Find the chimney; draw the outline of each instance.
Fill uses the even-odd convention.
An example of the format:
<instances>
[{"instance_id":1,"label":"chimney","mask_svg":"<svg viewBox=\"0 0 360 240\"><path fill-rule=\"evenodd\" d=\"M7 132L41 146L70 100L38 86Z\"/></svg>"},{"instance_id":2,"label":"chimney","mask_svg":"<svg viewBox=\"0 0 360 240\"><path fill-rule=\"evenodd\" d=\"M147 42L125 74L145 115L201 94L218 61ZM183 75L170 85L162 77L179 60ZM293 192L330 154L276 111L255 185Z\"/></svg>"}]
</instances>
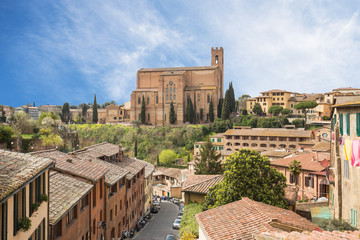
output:
<instances>
[{"instance_id":1,"label":"chimney","mask_svg":"<svg viewBox=\"0 0 360 240\"><path fill-rule=\"evenodd\" d=\"M72 163L72 159L68 159L66 160L68 163Z\"/></svg>"}]
</instances>

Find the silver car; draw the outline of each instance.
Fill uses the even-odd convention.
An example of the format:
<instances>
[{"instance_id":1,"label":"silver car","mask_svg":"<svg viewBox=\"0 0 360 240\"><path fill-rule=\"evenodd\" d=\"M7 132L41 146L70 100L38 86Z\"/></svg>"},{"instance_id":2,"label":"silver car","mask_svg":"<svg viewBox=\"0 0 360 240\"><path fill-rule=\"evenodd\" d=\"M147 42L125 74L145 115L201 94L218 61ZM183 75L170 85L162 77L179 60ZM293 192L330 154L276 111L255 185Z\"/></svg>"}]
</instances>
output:
<instances>
[{"instance_id":1,"label":"silver car","mask_svg":"<svg viewBox=\"0 0 360 240\"><path fill-rule=\"evenodd\" d=\"M180 228L181 220L180 219L176 219L173 224L172 227L174 229L179 229Z\"/></svg>"}]
</instances>

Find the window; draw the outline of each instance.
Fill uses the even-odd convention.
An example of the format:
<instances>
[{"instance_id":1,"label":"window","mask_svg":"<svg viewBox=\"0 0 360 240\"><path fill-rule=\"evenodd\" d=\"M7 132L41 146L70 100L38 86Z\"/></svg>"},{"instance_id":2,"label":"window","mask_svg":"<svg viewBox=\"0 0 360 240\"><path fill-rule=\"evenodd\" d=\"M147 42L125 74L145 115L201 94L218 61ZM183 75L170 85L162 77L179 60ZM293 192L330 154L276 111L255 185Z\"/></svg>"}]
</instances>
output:
<instances>
[{"instance_id":1,"label":"window","mask_svg":"<svg viewBox=\"0 0 360 240\"><path fill-rule=\"evenodd\" d=\"M93 207L97 206L96 205L96 185L95 183L93 190L93 196L92 194L93 202Z\"/></svg>"},{"instance_id":2,"label":"window","mask_svg":"<svg viewBox=\"0 0 360 240\"><path fill-rule=\"evenodd\" d=\"M148 112L148 121L150 121L150 114Z\"/></svg>"},{"instance_id":3,"label":"window","mask_svg":"<svg viewBox=\"0 0 360 240\"><path fill-rule=\"evenodd\" d=\"M76 205L67 213L66 220L66 225L70 224L72 221L73 220L77 218L77 205Z\"/></svg>"},{"instance_id":4,"label":"window","mask_svg":"<svg viewBox=\"0 0 360 240\"><path fill-rule=\"evenodd\" d=\"M217 138L217 142L221 142L221 138Z\"/></svg>"},{"instance_id":5,"label":"window","mask_svg":"<svg viewBox=\"0 0 360 240\"><path fill-rule=\"evenodd\" d=\"M351 209L351 224L356 227L357 227L357 211L353 209Z\"/></svg>"},{"instance_id":6,"label":"window","mask_svg":"<svg viewBox=\"0 0 360 240\"><path fill-rule=\"evenodd\" d=\"M296 185L297 181L297 177L295 177L291 172L290 174L290 183L295 183Z\"/></svg>"},{"instance_id":7,"label":"window","mask_svg":"<svg viewBox=\"0 0 360 240\"><path fill-rule=\"evenodd\" d=\"M172 100L172 94L170 94L170 100Z\"/></svg>"},{"instance_id":8,"label":"window","mask_svg":"<svg viewBox=\"0 0 360 240\"><path fill-rule=\"evenodd\" d=\"M340 135L343 135L343 114L339 114L339 119L340 131Z\"/></svg>"},{"instance_id":9,"label":"window","mask_svg":"<svg viewBox=\"0 0 360 240\"><path fill-rule=\"evenodd\" d=\"M113 219L113 209L111 209L110 212L110 221L114 220Z\"/></svg>"},{"instance_id":10,"label":"window","mask_svg":"<svg viewBox=\"0 0 360 240\"><path fill-rule=\"evenodd\" d=\"M101 179L100 182L100 199L102 199L103 191L103 179Z\"/></svg>"},{"instance_id":11,"label":"window","mask_svg":"<svg viewBox=\"0 0 360 240\"><path fill-rule=\"evenodd\" d=\"M174 84L173 93L177 92L176 91L176 88Z\"/></svg>"},{"instance_id":12,"label":"window","mask_svg":"<svg viewBox=\"0 0 360 240\"><path fill-rule=\"evenodd\" d=\"M120 212L123 208L122 200L120 200L120 205L119 203L120 208Z\"/></svg>"},{"instance_id":13,"label":"window","mask_svg":"<svg viewBox=\"0 0 360 240\"><path fill-rule=\"evenodd\" d=\"M360 113L356 113L356 128L357 136L360 136Z\"/></svg>"},{"instance_id":14,"label":"window","mask_svg":"<svg viewBox=\"0 0 360 240\"><path fill-rule=\"evenodd\" d=\"M170 99L169 98L168 94L166 94L166 100Z\"/></svg>"},{"instance_id":15,"label":"window","mask_svg":"<svg viewBox=\"0 0 360 240\"><path fill-rule=\"evenodd\" d=\"M347 160L344 160L344 177L348 179L349 179L349 165Z\"/></svg>"},{"instance_id":16,"label":"window","mask_svg":"<svg viewBox=\"0 0 360 240\"><path fill-rule=\"evenodd\" d=\"M306 187L310 187L314 188L314 176L311 174L306 177L305 178L305 185Z\"/></svg>"},{"instance_id":17,"label":"window","mask_svg":"<svg viewBox=\"0 0 360 240\"><path fill-rule=\"evenodd\" d=\"M208 93L207 98L207 103L210 103L210 95Z\"/></svg>"},{"instance_id":18,"label":"window","mask_svg":"<svg viewBox=\"0 0 360 240\"><path fill-rule=\"evenodd\" d=\"M115 216L117 216L117 205L115 205Z\"/></svg>"},{"instance_id":19,"label":"window","mask_svg":"<svg viewBox=\"0 0 360 240\"><path fill-rule=\"evenodd\" d=\"M151 103L150 102L150 98L151 97L147 96L147 104Z\"/></svg>"},{"instance_id":20,"label":"window","mask_svg":"<svg viewBox=\"0 0 360 240\"><path fill-rule=\"evenodd\" d=\"M346 131L347 135L350 135L350 113L347 113L346 116Z\"/></svg>"},{"instance_id":21,"label":"window","mask_svg":"<svg viewBox=\"0 0 360 240\"><path fill-rule=\"evenodd\" d=\"M141 99L139 95L138 98L138 104L141 104Z\"/></svg>"},{"instance_id":22,"label":"window","mask_svg":"<svg viewBox=\"0 0 360 240\"><path fill-rule=\"evenodd\" d=\"M197 101L199 105L200 103L200 94L197 95Z\"/></svg>"},{"instance_id":23,"label":"window","mask_svg":"<svg viewBox=\"0 0 360 240\"><path fill-rule=\"evenodd\" d=\"M173 95L173 99L175 102L176 98L176 94Z\"/></svg>"},{"instance_id":24,"label":"window","mask_svg":"<svg viewBox=\"0 0 360 240\"><path fill-rule=\"evenodd\" d=\"M170 92L169 91L168 86L166 89L166 93Z\"/></svg>"},{"instance_id":25,"label":"window","mask_svg":"<svg viewBox=\"0 0 360 240\"><path fill-rule=\"evenodd\" d=\"M96 228L96 223L95 225L96 220L94 218L93 223L93 234L95 234Z\"/></svg>"},{"instance_id":26,"label":"window","mask_svg":"<svg viewBox=\"0 0 360 240\"><path fill-rule=\"evenodd\" d=\"M199 148L199 145L195 145L196 148Z\"/></svg>"},{"instance_id":27,"label":"window","mask_svg":"<svg viewBox=\"0 0 360 240\"><path fill-rule=\"evenodd\" d=\"M89 194L87 194L83 199L82 197L80 208L81 206L81 210L83 210L88 206L88 202Z\"/></svg>"},{"instance_id":28,"label":"window","mask_svg":"<svg viewBox=\"0 0 360 240\"><path fill-rule=\"evenodd\" d=\"M156 104L158 104L158 95L156 95Z\"/></svg>"}]
</instances>

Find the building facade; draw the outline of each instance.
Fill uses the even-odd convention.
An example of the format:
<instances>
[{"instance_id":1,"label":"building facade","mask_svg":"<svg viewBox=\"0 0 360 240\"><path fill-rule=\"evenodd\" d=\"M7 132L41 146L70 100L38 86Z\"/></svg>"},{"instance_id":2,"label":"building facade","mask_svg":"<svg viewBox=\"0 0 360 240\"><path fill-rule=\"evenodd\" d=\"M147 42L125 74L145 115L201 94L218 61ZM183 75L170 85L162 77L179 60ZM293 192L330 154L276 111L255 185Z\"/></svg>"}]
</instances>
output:
<instances>
[{"instance_id":1,"label":"building facade","mask_svg":"<svg viewBox=\"0 0 360 240\"><path fill-rule=\"evenodd\" d=\"M336 99L336 105L333 106L334 112L332 120L332 124L331 161L331 174L335 179L335 181L331 181L330 200L329 206L334 217L338 219L344 219L356 227L357 227L359 219L360 204L359 200L360 196L360 188L358 183L360 178L360 142L360 100L355 96L353 101L346 97L343 102L339 101L341 99Z\"/></svg>"},{"instance_id":2,"label":"building facade","mask_svg":"<svg viewBox=\"0 0 360 240\"><path fill-rule=\"evenodd\" d=\"M131 104L130 119L135 120L140 119L140 115L142 106L143 98L145 103L146 123L154 125L169 125L169 119L170 105L173 101L176 118L176 124L183 124L186 120L185 115L188 99L191 99L195 109L197 122L208 122L210 100L214 107L214 116L216 116L218 100L223 97L223 89L224 57L223 48L211 48L211 66L201 67L154 68L146 69L140 69L137 73L137 86L131 95ZM201 111L203 114L203 118L201 121Z\"/></svg>"}]
</instances>

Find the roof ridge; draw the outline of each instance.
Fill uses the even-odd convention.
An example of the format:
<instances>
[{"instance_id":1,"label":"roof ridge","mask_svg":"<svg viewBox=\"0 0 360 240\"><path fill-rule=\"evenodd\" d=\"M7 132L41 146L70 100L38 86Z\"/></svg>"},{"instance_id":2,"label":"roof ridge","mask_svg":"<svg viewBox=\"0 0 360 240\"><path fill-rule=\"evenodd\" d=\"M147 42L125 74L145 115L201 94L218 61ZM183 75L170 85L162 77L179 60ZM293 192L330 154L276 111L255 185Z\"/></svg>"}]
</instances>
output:
<instances>
[{"instance_id":1,"label":"roof ridge","mask_svg":"<svg viewBox=\"0 0 360 240\"><path fill-rule=\"evenodd\" d=\"M184 190L189 188L200 184L206 182L210 180L212 180L218 177L222 176L224 175L219 174L218 175L214 175L214 177L200 181L200 182L192 184L193 185L190 185L183 189ZM211 175L207 175L205 176L209 176ZM195 174L194 176L196 176ZM200 176L199 174L198 176Z\"/></svg>"}]
</instances>

